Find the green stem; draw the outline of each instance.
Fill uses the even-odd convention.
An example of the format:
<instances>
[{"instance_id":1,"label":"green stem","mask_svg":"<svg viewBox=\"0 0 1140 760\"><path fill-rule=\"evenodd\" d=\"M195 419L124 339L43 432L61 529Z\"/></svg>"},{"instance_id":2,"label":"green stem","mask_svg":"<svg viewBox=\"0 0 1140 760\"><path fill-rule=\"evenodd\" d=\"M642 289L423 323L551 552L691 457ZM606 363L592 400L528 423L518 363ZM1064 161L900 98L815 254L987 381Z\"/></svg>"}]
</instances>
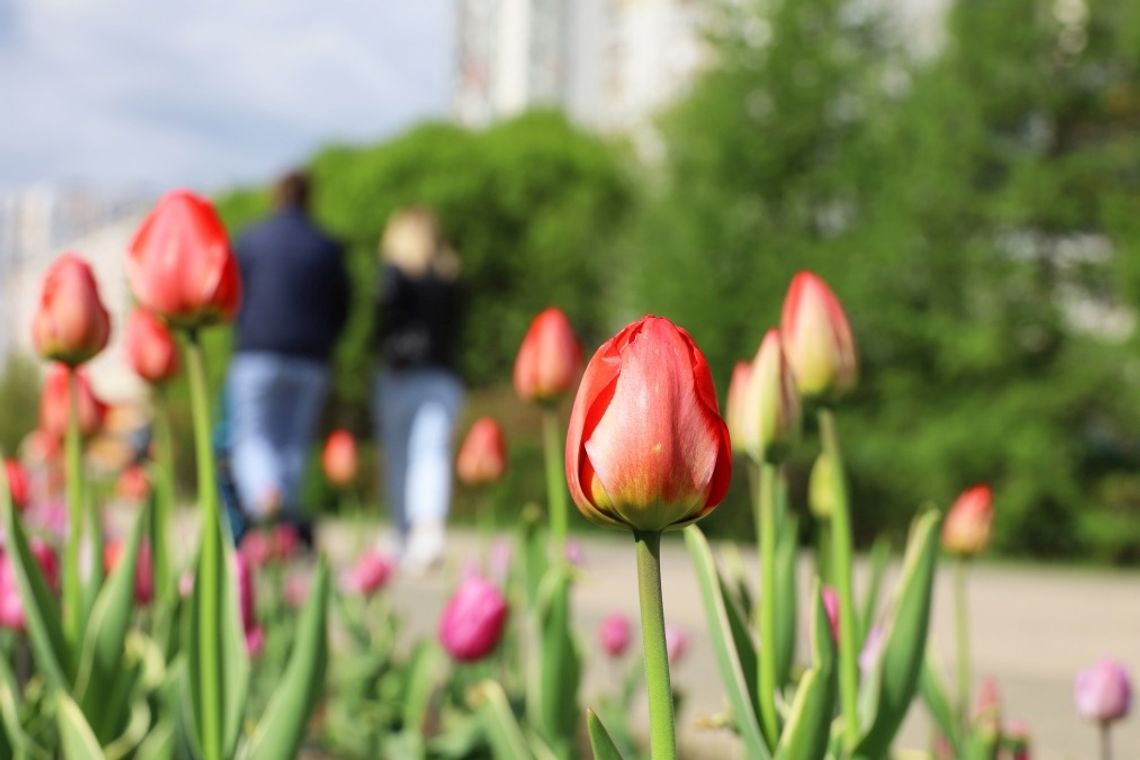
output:
<instances>
[{"instance_id":1,"label":"green stem","mask_svg":"<svg viewBox=\"0 0 1140 760\"><path fill-rule=\"evenodd\" d=\"M957 675L958 711L959 723L963 731L968 731L970 718L969 712L971 697L971 669L969 635L967 585L967 560L962 558L956 562L954 578L955 596L955 615L957 647L956 665Z\"/></svg>"},{"instance_id":2,"label":"green stem","mask_svg":"<svg viewBox=\"0 0 1140 760\"><path fill-rule=\"evenodd\" d=\"M565 562L565 546L568 527L567 496L564 484L563 444L557 411L553 409L543 409L543 422L544 448L550 524L555 553L558 562Z\"/></svg>"},{"instance_id":3,"label":"green stem","mask_svg":"<svg viewBox=\"0 0 1140 760\"><path fill-rule=\"evenodd\" d=\"M760 583L761 593L758 608L758 627L760 638L758 665L758 701L763 732L770 748L774 748L778 742L779 730L775 701L776 686L776 533L777 527L775 490L777 486L777 474L775 465L764 461L760 466L756 494L758 542L760 554Z\"/></svg>"},{"instance_id":4,"label":"green stem","mask_svg":"<svg viewBox=\"0 0 1140 760\"><path fill-rule=\"evenodd\" d=\"M155 478L154 491L155 497L151 528L151 537L157 598L161 600L171 600L175 591L172 560L170 552L170 522L175 500L174 467L173 449L168 400L165 392L160 389L155 405L154 428Z\"/></svg>"},{"instance_id":5,"label":"green stem","mask_svg":"<svg viewBox=\"0 0 1140 760\"><path fill-rule=\"evenodd\" d=\"M649 703L651 760L675 760L677 756L672 693L665 633L660 568L660 549L661 533L634 531L635 538L647 690Z\"/></svg>"},{"instance_id":6,"label":"green stem","mask_svg":"<svg viewBox=\"0 0 1140 760\"><path fill-rule=\"evenodd\" d=\"M1100 760L1112 760L1111 731L1111 724L1107 721L1102 721L1099 726Z\"/></svg>"},{"instance_id":7,"label":"green stem","mask_svg":"<svg viewBox=\"0 0 1140 760\"><path fill-rule=\"evenodd\" d=\"M822 407L817 411L824 453L830 457L835 473L835 507L831 522L833 564L832 571L839 600L839 626L840 692L845 742L849 748L854 746L859 737L857 706L858 684L858 667L857 620L855 612L852 577L853 567L853 539L843 462L833 412L828 408Z\"/></svg>"},{"instance_id":8,"label":"green stem","mask_svg":"<svg viewBox=\"0 0 1140 760\"><path fill-rule=\"evenodd\" d=\"M68 415L65 446L66 494L69 523L69 530L65 556L62 594L65 614L64 619L64 636L71 645L77 646L82 634L84 604L80 573L80 550L84 524L83 513L83 475L82 446L78 415L78 382L75 368L69 368L68 373Z\"/></svg>"},{"instance_id":9,"label":"green stem","mask_svg":"<svg viewBox=\"0 0 1140 760\"><path fill-rule=\"evenodd\" d=\"M202 713L199 717L204 760L221 760L223 753L220 656L220 621L222 562L220 511L211 438L209 400L203 354L196 332L190 331L186 345L187 373L189 381L197 464L198 492L201 505L201 541L197 584L200 591L197 642L200 648L200 673Z\"/></svg>"}]
</instances>

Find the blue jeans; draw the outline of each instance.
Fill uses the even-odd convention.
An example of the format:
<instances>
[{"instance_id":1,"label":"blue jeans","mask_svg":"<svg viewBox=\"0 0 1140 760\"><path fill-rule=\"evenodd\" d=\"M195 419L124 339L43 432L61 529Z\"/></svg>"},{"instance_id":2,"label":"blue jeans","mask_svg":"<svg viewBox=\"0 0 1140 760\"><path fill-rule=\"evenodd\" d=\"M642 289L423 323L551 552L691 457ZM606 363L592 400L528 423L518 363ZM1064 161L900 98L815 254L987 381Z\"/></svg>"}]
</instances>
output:
<instances>
[{"instance_id":1,"label":"blue jeans","mask_svg":"<svg viewBox=\"0 0 1140 760\"><path fill-rule=\"evenodd\" d=\"M276 498L287 517L300 517L300 494L306 461L329 384L329 369L325 362L265 352L241 352L232 359L227 380L227 393L232 415L232 461L234 478L244 511L256 519L264 516Z\"/></svg>"},{"instance_id":2,"label":"blue jeans","mask_svg":"<svg viewBox=\"0 0 1140 760\"><path fill-rule=\"evenodd\" d=\"M452 478L451 437L464 393L459 379L449 371L438 369L384 370L378 373L374 389L374 409L386 456L386 493L395 526L402 539L406 536L412 524L424 520L444 520L449 510Z\"/></svg>"}]
</instances>

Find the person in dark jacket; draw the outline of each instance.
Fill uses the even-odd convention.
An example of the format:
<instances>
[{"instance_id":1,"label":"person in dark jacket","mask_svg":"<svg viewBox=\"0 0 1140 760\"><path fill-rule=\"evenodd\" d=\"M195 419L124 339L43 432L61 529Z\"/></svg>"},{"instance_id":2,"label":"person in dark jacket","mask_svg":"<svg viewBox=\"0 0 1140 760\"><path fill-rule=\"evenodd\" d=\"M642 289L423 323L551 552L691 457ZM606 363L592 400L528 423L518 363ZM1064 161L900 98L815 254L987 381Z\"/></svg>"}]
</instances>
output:
<instances>
[{"instance_id":1,"label":"person in dark jacket","mask_svg":"<svg viewBox=\"0 0 1140 760\"><path fill-rule=\"evenodd\" d=\"M240 236L235 248L243 280L243 300L235 328L235 354L229 369L227 392L232 414L232 469L243 512L255 522L279 515L296 526L305 540L311 535L299 500L304 467L330 381L330 356L347 318L349 295L342 248L316 225L309 215L310 183L305 173L293 172L279 181L275 190L275 213Z\"/></svg>"},{"instance_id":2,"label":"person in dark jacket","mask_svg":"<svg viewBox=\"0 0 1140 760\"><path fill-rule=\"evenodd\" d=\"M459 267L455 253L444 242L434 215L423 208L409 208L394 213L387 225L379 248L383 265L378 319L379 351L383 363L377 379L374 406L386 456L386 494L401 544L401 568L415 573L427 570L441 558L444 546L444 523L450 507L452 467L451 437L464 393L454 367L454 355L460 328L460 298L456 281Z\"/></svg>"}]
</instances>

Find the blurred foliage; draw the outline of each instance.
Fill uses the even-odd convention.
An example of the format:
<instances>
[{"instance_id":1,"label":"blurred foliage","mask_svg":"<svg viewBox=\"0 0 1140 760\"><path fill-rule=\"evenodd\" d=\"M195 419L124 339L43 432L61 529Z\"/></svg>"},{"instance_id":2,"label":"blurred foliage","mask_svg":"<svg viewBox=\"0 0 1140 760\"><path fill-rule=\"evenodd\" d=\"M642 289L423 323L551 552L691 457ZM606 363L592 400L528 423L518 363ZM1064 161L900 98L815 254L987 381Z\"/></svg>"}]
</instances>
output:
<instances>
[{"instance_id":1,"label":"blurred foliage","mask_svg":"<svg viewBox=\"0 0 1140 760\"><path fill-rule=\"evenodd\" d=\"M5 457L15 457L25 436L38 425L40 389L40 373L38 361L24 354L11 354L3 364L0 373L0 409L4 410L0 417L0 449Z\"/></svg>"}]
</instances>

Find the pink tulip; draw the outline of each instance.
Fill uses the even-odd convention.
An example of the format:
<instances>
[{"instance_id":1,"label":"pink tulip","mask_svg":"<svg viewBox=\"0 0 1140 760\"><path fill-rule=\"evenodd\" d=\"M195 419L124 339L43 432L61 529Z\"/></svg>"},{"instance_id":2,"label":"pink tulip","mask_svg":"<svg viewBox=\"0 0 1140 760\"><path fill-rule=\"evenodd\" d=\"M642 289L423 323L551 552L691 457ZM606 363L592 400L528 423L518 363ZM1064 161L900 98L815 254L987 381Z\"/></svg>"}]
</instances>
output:
<instances>
[{"instance_id":1,"label":"pink tulip","mask_svg":"<svg viewBox=\"0 0 1140 760\"><path fill-rule=\"evenodd\" d=\"M665 629L665 633L667 654L670 664L676 665L683 659L688 649L689 643L689 637L687 632L681 627L666 624Z\"/></svg>"},{"instance_id":2,"label":"pink tulip","mask_svg":"<svg viewBox=\"0 0 1140 760\"><path fill-rule=\"evenodd\" d=\"M280 522L274 526L272 535L273 559L283 562L288 560L297 550L300 543L300 537L297 527L289 523Z\"/></svg>"},{"instance_id":3,"label":"pink tulip","mask_svg":"<svg viewBox=\"0 0 1140 760\"><path fill-rule=\"evenodd\" d=\"M284 583L283 595L287 605L293 609L298 609L302 607L307 599L310 588L310 580L307 574L299 572L293 572L286 577Z\"/></svg>"},{"instance_id":4,"label":"pink tulip","mask_svg":"<svg viewBox=\"0 0 1140 760\"><path fill-rule=\"evenodd\" d=\"M325 476L329 483L338 488L344 488L351 485L356 480L358 469L358 462L356 442L351 433L343 429L338 429L329 434L322 456L322 466Z\"/></svg>"},{"instance_id":5,"label":"pink tulip","mask_svg":"<svg viewBox=\"0 0 1140 760\"><path fill-rule=\"evenodd\" d=\"M565 546L565 557L568 563L572 566L582 568L585 564L585 554L584 549L581 543L572 539L568 539Z\"/></svg>"},{"instance_id":6,"label":"pink tulip","mask_svg":"<svg viewBox=\"0 0 1140 760\"><path fill-rule=\"evenodd\" d=\"M110 317L101 300L95 278L87 262L74 253L65 253L55 260L45 275L39 304L33 320L33 339L37 352L42 356L74 367L90 359L106 346L110 335Z\"/></svg>"},{"instance_id":7,"label":"pink tulip","mask_svg":"<svg viewBox=\"0 0 1140 760\"><path fill-rule=\"evenodd\" d=\"M129 318L125 333L124 342L128 363L137 375L151 384L160 384L175 376L179 368L178 350L174 339L164 322L152 313L143 309L136 309Z\"/></svg>"},{"instance_id":8,"label":"pink tulip","mask_svg":"<svg viewBox=\"0 0 1140 760\"><path fill-rule=\"evenodd\" d=\"M386 585L392 574L393 564L387 556L374 548L361 554L356 563L343 574L341 581L342 589L349 593L365 596L371 596Z\"/></svg>"},{"instance_id":9,"label":"pink tulip","mask_svg":"<svg viewBox=\"0 0 1140 760\"><path fill-rule=\"evenodd\" d=\"M993 500L992 491L988 485L981 484L971 487L962 493L950 508L944 521L942 533L942 544L947 551L958 556L968 557L978 554L986 548L990 540L993 518Z\"/></svg>"},{"instance_id":10,"label":"pink tulip","mask_svg":"<svg viewBox=\"0 0 1140 760\"><path fill-rule=\"evenodd\" d=\"M264 649L265 639L264 629L259 624L245 631L245 642L247 653L250 657L256 658Z\"/></svg>"},{"instance_id":11,"label":"pink tulip","mask_svg":"<svg viewBox=\"0 0 1140 760\"><path fill-rule=\"evenodd\" d=\"M456 467L459 480L468 485L485 485L494 483L501 479L506 469L507 461L506 446L502 429L496 420L489 417L482 417L474 422L461 447L457 458Z\"/></svg>"},{"instance_id":12,"label":"pink tulip","mask_svg":"<svg viewBox=\"0 0 1140 760\"><path fill-rule=\"evenodd\" d=\"M830 586L824 586L821 591L822 600L826 615L830 631L833 641L838 641L839 627L839 600L838 595L834 588Z\"/></svg>"},{"instance_id":13,"label":"pink tulip","mask_svg":"<svg viewBox=\"0 0 1140 760\"><path fill-rule=\"evenodd\" d=\"M876 624L871 627L859 656L858 661L861 674L866 677L871 673L881 657L885 643L885 631L882 626Z\"/></svg>"},{"instance_id":14,"label":"pink tulip","mask_svg":"<svg viewBox=\"0 0 1140 760\"><path fill-rule=\"evenodd\" d=\"M518 352L513 374L513 382L517 395L525 401L548 402L572 390L581 371L583 351L565 314L559 309L551 307L538 314L531 323Z\"/></svg>"},{"instance_id":15,"label":"pink tulip","mask_svg":"<svg viewBox=\"0 0 1140 760\"><path fill-rule=\"evenodd\" d=\"M0 626L22 632L26 627L26 615L11 557L8 553L0 551ZM39 565L45 581L50 589L54 591L58 586L58 563L54 550L43 542L33 539L28 547Z\"/></svg>"},{"instance_id":16,"label":"pink tulip","mask_svg":"<svg viewBox=\"0 0 1140 760\"><path fill-rule=\"evenodd\" d=\"M496 647L501 637L508 612L507 601L498 588L480 576L472 576L465 579L446 605L439 624L438 633L442 646L458 661L477 661L490 654Z\"/></svg>"},{"instance_id":17,"label":"pink tulip","mask_svg":"<svg viewBox=\"0 0 1140 760\"><path fill-rule=\"evenodd\" d=\"M251 530L245 534L238 552L255 567L264 567L274 556L273 542L268 532L263 530Z\"/></svg>"},{"instance_id":18,"label":"pink tulip","mask_svg":"<svg viewBox=\"0 0 1140 760\"><path fill-rule=\"evenodd\" d=\"M501 584L505 585L509 574L512 554L512 545L510 539L499 537L491 544L488 554L488 567L490 576Z\"/></svg>"},{"instance_id":19,"label":"pink tulip","mask_svg":"<svg viewBox=\"0 0 1140 760\"><path fill-rule=\"evenodd\" d=\"M1074 694L1077 711L1083 718L1103 724L1111 723L1126 716L1130 708L1131 688L1129 676L1120 664L1108 658L1103 658L1090 669L1078 673L1075 680Z\"/></svg>"},{"instance_id":20,"label":"pink tulip","mask_svg":"<svg viewBox=\"0 0 1140 760\"><path fill-rule=\"evenodd\" d=\"M628 617L620 613L612 613L603 620L599 629L599 640L604 651L612 657L620 657L626 652L631 642L632 632L632 627Z\"/></svg>"},{"instance_id":21,"label":"pink tulip","mask_svg":"<svg viewBox=\"0 0 1140 760\"><path fill-rule=\"evenodd\" d=\"M780 327L782 342L801 394L805 398L837 399L852 389L857 381L857 359L851 328L840 302L823 280L811 272L801 271L793 279L784 301Z\"/></svg>"}]
</instances>

